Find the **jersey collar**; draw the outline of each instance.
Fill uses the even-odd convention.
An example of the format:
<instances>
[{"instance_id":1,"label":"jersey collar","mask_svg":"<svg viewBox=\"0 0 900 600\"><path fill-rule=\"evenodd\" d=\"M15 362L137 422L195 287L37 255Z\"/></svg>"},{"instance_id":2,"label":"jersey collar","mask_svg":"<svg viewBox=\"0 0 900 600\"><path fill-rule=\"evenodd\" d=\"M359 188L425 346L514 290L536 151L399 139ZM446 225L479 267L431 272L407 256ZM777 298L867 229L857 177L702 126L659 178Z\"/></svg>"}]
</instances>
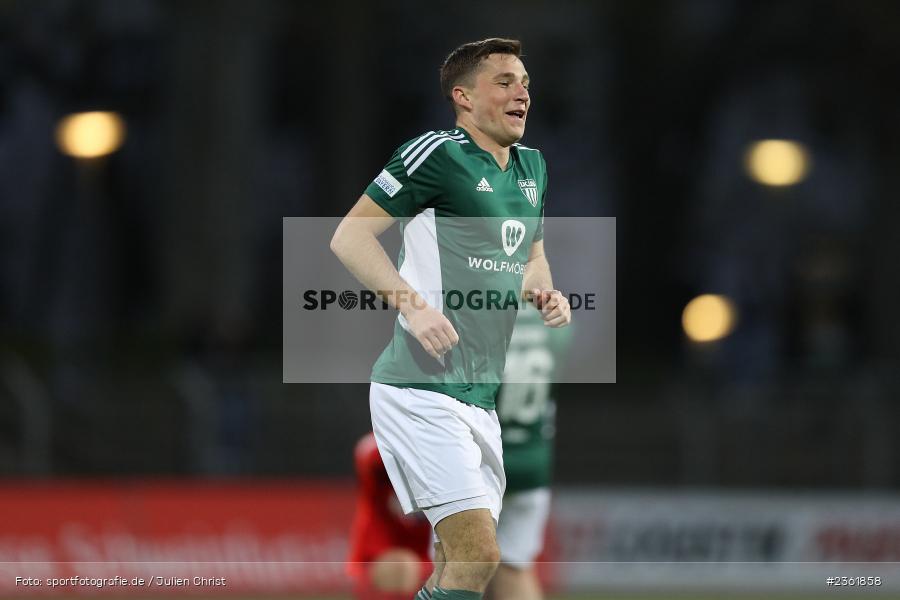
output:
<instances>
[{"instance_id":1,"label":"jersey collar","mask_svg":"<svg viewBox=\"0 0 900 600\"><path fill-rule=\"evenodd\" d=\"M501 168L492 154L478 146L470 134L465 128L457 126L454 131L461 132L469 142L470 153L471 152L484 154L491 164L495 166L499 172L508 172L514 168L514 162L518 162L518 149L515 145L510 146L509 160L505 170Z\"/></svg>"}]
</instances>

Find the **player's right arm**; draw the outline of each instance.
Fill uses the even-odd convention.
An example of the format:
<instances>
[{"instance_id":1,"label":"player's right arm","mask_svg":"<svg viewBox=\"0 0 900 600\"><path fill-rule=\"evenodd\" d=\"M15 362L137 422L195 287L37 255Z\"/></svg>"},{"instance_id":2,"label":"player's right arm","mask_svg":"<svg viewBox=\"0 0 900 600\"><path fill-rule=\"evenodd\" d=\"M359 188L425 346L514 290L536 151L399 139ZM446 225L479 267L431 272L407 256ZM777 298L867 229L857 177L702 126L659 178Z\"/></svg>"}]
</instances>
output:
<instances>
[{"instance_id":1,"label":"player's right arm","mask_svg":"<svg viewBox=\"0 0 900 600\"><path fill-rule=\"evenodd\" d=\"M425 351L434 358L438 358L459 342L458 336L448 319L439 311L430 306L400 275L377 238L394 223L394 218L365 193L339 224L330 243L331 249L351 273L365 286L380 295L403 315L408 324L410 333L419 341Z\"/></svg>"}]
</instances>

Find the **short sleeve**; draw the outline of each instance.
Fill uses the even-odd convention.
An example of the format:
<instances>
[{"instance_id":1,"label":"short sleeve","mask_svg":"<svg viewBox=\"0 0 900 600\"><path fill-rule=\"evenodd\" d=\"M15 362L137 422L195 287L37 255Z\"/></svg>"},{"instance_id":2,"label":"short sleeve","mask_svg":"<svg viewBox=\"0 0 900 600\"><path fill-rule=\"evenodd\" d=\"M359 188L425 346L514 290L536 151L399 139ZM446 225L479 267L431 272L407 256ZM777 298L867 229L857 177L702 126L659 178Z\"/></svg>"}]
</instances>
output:
<instances>
[{"instance_id":1,"label":"short sleeve","mask_svg":"<svg viewBox=\"0 0 900 600\"><path fill-rule=\"evenodd\" d=\"M440 192L441 174L440 161L444 154L440 149L441 142L447 141L445 137L428 138L423 136L398 148L384 168L366 188L365 193L394 218L405 218L412 217L429 205Z\"/></svg>"}]
</instances>

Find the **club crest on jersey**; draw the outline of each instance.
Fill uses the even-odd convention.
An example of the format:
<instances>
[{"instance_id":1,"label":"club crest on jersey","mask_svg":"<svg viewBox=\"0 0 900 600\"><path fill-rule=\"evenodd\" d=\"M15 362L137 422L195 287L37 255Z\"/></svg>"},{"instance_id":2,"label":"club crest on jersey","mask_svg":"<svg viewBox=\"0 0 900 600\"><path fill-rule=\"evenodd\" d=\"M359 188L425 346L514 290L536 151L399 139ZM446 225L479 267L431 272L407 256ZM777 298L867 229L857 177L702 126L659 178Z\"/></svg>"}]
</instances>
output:
<instances>
[{"instance_id":1,"label":"club crest on jersey","mask_svg":"<svg viewBox=\"0 0 900 600\"><path fill-rule=\"evenodd\" d=\"M523 241L526 228L522 222L515 220L505 220L501 226L501 239L505 253L510 257L516 251Z\"/></svg>"},{"instance_id":2,"label":"club crest on jersey","mask_svg":"<svg viewBox=\"0 0 900 600\"><path fill-rule=\"evenodd\" d=\"M532 179L524 179L518 180L518 184L522 192L533 207L536 207L538 199L536 182Z\"/></svg>"}]
</instances>

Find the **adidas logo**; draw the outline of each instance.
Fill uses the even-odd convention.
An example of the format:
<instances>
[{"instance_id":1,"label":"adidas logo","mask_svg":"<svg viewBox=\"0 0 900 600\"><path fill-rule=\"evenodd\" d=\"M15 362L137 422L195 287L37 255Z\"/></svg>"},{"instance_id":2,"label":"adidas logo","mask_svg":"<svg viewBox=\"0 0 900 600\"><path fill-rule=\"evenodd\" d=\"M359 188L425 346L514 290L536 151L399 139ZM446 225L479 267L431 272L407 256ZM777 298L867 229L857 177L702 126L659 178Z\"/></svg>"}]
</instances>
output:
<instances>
[{"instance_id":1,"label":"adidas logo","mask_svg":"<svg viewBox=\"0 0 900 600\"><path fill-rule=\"evenodd\" d=\"M477 185L475 189L477 191L490 192L494 191L484 176Z\"/></svg>"}]
</instances>

